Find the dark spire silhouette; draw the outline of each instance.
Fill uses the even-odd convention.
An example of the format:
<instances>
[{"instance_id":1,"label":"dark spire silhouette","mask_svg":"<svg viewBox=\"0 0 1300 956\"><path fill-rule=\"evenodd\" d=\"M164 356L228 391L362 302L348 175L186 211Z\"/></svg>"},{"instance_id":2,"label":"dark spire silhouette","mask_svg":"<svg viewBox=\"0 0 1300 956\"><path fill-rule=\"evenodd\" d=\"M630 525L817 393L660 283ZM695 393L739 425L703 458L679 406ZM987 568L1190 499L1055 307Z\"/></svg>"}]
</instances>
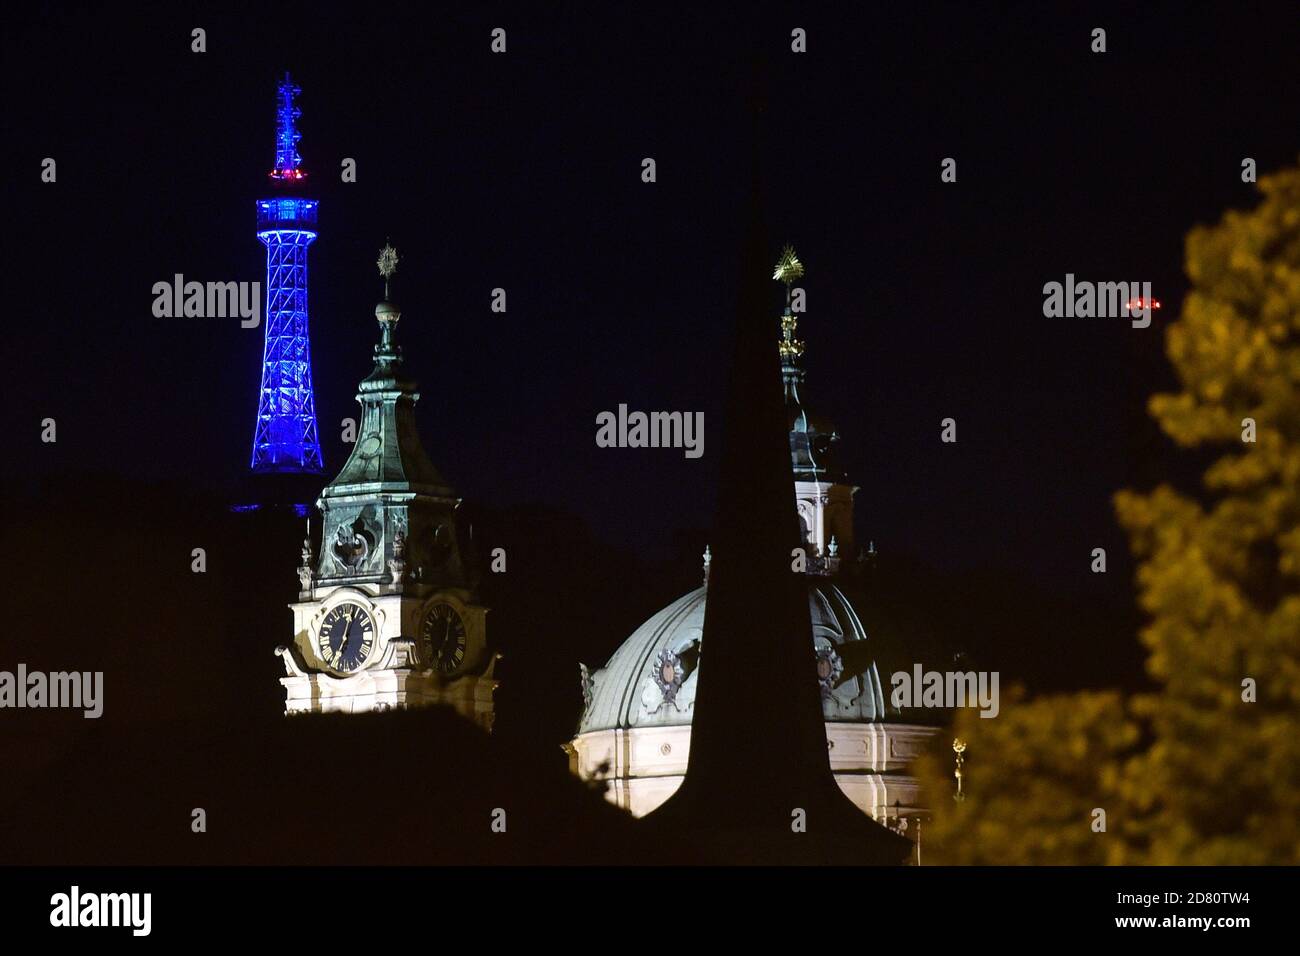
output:
<instances>
[{"instance_id":1,"label":"dark spire silhouette","mask_svg":"<svg viewBox=\"0 0 1300 956\"><path fill-rule=\"evenodd\" d=\"M907 858L911 844L870 820L841 792L831 772L815 667L806 579L792 568L792 550L800 546L781 362L771 338L772 286L769 275L777 252L769 244L763 204L763 97L760 71L755 100L754 176L743 252L732 367L724 413L719 503L711 539L712 554L689 758L683 785L669 800L643 821L651 834L660 834L699 863L781 863L814 862L898 864ZM795 832L801 815L806 829Z\"/></svg>"}]
</instances>

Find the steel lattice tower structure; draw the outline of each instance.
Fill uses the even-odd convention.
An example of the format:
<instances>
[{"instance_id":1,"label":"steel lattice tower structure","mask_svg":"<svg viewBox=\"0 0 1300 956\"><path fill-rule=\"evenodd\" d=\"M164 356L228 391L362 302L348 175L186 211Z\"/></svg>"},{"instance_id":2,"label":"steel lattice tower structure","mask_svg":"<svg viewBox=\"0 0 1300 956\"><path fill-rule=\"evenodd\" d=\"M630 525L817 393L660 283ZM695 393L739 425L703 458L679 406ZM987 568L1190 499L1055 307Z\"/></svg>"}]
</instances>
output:
<instances>
[{"instance_id":1,"label":"steel lattice tower structure","mask_svg":"<svg viewBox=\"0 0 1300 956\"><path fill-rule=\"evenodd\" d=\"M321 473L324 469L315 412L308 324L308 247L316 238L318 201L293 195L306 177L296 146L300 138L295 122L301 113L293 101L300 90L286 74L277 87L275 168L269 174L278 194L274 198L257 200L257 237L267 248L265 342L251 465L253 472Z\"/></svg>"}]
</instances>

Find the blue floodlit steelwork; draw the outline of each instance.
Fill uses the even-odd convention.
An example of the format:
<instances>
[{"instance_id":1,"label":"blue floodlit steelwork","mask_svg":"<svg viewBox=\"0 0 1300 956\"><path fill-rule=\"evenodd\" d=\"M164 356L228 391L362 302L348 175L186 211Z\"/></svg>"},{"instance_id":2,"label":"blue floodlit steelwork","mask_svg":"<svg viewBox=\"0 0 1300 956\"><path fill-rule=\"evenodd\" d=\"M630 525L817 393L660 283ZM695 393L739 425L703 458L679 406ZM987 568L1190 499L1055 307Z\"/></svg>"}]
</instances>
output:
<instances>
[{"instance_id":1,"label":"blue floodlit steelwork","mask_svg":"<svg viewBox=\"0 0 1300 956\"><path fill-rule=\"evenodd\" d=\"M278 85L277 92L276 127L276 153L275 164L271 174L272 179L300 179L305 177L305 172L300 170L301 158L297 151L297 143L301 138L296 129L296 121L302 112L295 107L294 99L302 90L292 83L287 72L282 82Z\"/></svg>"},{"instance_id":2,"label":"blue floodlit steelwork","mask_svg":"<svg viewBox=\"0 0 1300 956\"><path fill-rule=\"evenodd\" d=\"M265 340L261 383L251 466L254 472L322 473L324 469L315 414L311 370L307 294L308 284L307 261L308 247L316 238L317 200L292 197L257 200L257 235L267 249ZM299 138L293 121L300 115L292 100L299 91L286 74L278 88L276 167L270 178L283 183L304 179L295 145Z\"/></svg>"}]
</instances>

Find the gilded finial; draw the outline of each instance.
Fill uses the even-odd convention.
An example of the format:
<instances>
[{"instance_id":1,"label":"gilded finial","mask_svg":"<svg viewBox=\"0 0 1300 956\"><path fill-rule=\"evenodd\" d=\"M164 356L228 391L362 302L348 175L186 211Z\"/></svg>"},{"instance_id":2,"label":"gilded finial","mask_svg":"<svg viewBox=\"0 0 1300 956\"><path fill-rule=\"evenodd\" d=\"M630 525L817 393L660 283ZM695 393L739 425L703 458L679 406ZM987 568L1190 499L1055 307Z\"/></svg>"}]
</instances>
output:
<instances>
[{"instance_id":1,"label":"gilded finial","mask_svg":"<svg viewBox=\"0 0 1300 956\"><path fill-rule=\"evenodd\" d=\"M779 344L779 352L783 362L792 362L804 353L804 343L794 337L797 326L797 318L791 310L791 283L804 275L804 267L791 245L787 245L782 252L774 270L773 279L785 283L786 305L781 320L782 338Z\"/></svg>"},{"instance_id":2,"label":"gilded finial","mask_svg":"<svg viewBox=\"0 0 1300 956\"><path fill-rule=\"evenodd\" d=\"M380 253L377 263L379 271L385 282L385 299L389 298L389 284L391 277L395 274L399 260L397 252L387 241Z\"/></svg>"},{"instance_id":3,"label":"gilded finial","mask_svg":"<svg viewBox=\"0 0 1300 956\"><path fill-rule=\"evenodd\" d=\"M375 315L381 326L381 340L375 349L376 358L382 363L390 364L398 358L400 350L395 347L392 340L393 330L401 316L400 308L391 301L390 280L397 270L399 259L397 252L387 241L376 262L379 271L385 282L384 300L376 306Z\"/></svg>"},{"instance_id":4,"label":"gilded finial","mask_svg":"<svg viewBox=\"0 0 1300 956\"><path fill-rule=\"evenodd\" d=\"M386 279L390 278L396 271L397 264L399 260L397 252L390 244L386 242L377 261L378 268L381 275Z\"/></svg>"},{"instance_id":5,"label":"gilded finial","mask_svg":"<svg viewBox=\"0 0 1300 956\"><path fill-rule=\"evenodd\" d=\"M786 245L776 265L772 279L786 283L787 289L791 283L804 275L804 268L792 245Z\"/></svg>"},{"instance_id":6,"label":"gilded finial","mask_svg":"<svg viewBox=\"0 0 1300 956\"><path fill-rule=\"evenodd\" d=\"M967 746L966 742L960 738L954 738L952 746L955 756L955 766L954 775L956 779L957 787L953 797L955 801L961 802L966 798L962 788L963 773L962 768L964 761L963 756Z\"/></svg>"},{"instance_id":7,"label":"gilded finial","mask_svg":"<svg viewBox=\"0 0 1300 956\"><path fill-rule=\"evenodd\" d=\"M306 536L303 541L301 556L302 562L298 570L302 592L311 589L313 574L313 554L311 546L311 522L309 517L307 521Z\"/></svg>"}]
</instances>

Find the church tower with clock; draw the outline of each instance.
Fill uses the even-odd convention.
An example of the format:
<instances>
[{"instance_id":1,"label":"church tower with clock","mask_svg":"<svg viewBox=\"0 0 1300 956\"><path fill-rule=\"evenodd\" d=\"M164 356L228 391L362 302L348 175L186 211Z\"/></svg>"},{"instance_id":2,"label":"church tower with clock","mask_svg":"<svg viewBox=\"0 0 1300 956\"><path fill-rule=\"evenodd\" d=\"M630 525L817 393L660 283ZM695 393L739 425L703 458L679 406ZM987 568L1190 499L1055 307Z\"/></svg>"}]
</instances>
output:
<instances>
[{"instance_id":1,"label":"church tower with clock","mask_svg":"<svg viewBox=\"0 0 1300 956\"><path fill-rule=\"evenodd\" d=\"M286 713L361 712L444 704L488 729L492 728L495 656L486 644L487 609L477 604L477 578L458 519L459 498L430 461L419 438L413 408L420 395L408 375L393 337L401 312L390 300L389 285L397 263L396 251L386 245L378 264L385 281L385 299L375 308L381 334L371 373L360 383L357 399L363 409L357 440L348 461L316 502L323 521L319 556L312 554L310 535L303 545L299 600L293 604L294 640L276 649L285 667Z\"/></svg>"}]
</instances>

